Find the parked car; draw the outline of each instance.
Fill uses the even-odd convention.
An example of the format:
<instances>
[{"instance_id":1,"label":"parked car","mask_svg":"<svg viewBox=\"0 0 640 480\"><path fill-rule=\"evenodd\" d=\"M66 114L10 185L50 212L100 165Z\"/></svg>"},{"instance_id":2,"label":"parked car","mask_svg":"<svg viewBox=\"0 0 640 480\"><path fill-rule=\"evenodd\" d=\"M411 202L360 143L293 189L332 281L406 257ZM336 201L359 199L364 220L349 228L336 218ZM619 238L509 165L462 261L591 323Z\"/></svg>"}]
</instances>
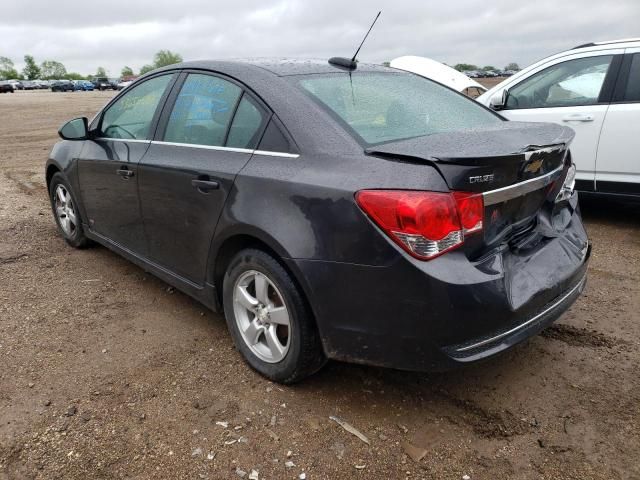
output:
<instances>
[{"instance_id":1,"label":"parked car","mask_svg":"<svg viewBox=\"0 0 640 480\"><path fill-rule=\"evenodd\" d=\"M133 80L128 80L126 81L122 81L118 83L116 89L118 90L122 90L127 87L133 83Z\"/></svg>"},{"instance_id":2,"label":"parked car","mask_svg":"<svg viewBox=\"0 0 640 480\"><path fill-rule=\"evenodd\" d=\"M12 86L14 91L17 90L23 90L24 88L23 84L21 81L13 79L8 80L8 81Z\"/></svg>"},{"instance_id":3,"label":"parked car","mask_svg":"<svg viewBox=\"0 0 640 480\"><path fill-rule=\"evenodd\" d=\"M86 80L76 80L78 81L74 81L74 90L79 91L94 91L94 84Z\"/></svg>"},{"instance_id":4,"label":"parked car","mask_svg":"<svg viewBox=\"0 0 640 480\"><path fill-rule=\"evenodd\" d=\"M33 81L28 80L24 80L23 82L22 80L23 89L26 90L34 90L38 88L37 84Z\"/></svg>"},{"instance_id":5,"label":"parked car","mask_svg":"<svg viewBox=\"0 0 640 480\"><path fill-rule=\"evenodd\" d=\"M390 67L411 72L425 77L438 82L474 98L485 92L486 88L462 73L449 66L429 58L417 56L403 56L392 60L390 63Z\"/></svg>"},{"instance_id":6,"label":"parked car","mask_svg":"<svg viewBox=\"0 0 640 480\"><path fill-rule=\"evenodd\" d=\"M56 80L50 83L50 87L52 92L58 92L74 91L74 87L73 83L69 80Z\"/></svg>"},{"instance_id":7,"label":"parked car","mask_svg":"<svg viewBox=\"0 0 640 480\"><path fill-rule=\"evenodd\" d=\"M37 80L35 81L38 86L38 88L43 89L49 89L50 87L49 81L45 80Z\"/></svg>"},{"instance_id":8,"label":"parked car","mask_svg":"<svg viewBox=\"0 0 640 480\"><path fill-rule=\"evenodd\" d=\"M541 331L570 306L584 288L590 247L580 216L568 149L574 132L560 125L509 122L467 97L433 81L409 72L333 58L331 62L278 60L182 63L151 72L115 96L91 121L81 117L65 124L46 164L46 179L54 217L62 236L72 247L86 247L91 240L103 244L224 315L236 346L251 367L277 382L292 383L318 370L328 358L413 370L446 369L492 356Z\"/></svg>"},{"instance_id":9,"label":"parked car","mask_svg":"<svg viewBox=\"0 0 640 480\"><path fill-rule=\"evenodd\" d=\"M640 123L640 39L591 43L546 58L517 73L480 96L478 100L511 120L554 122L572 127L577 135L572 147L572 156L577 168L576 183L578 189L590 193L623 196L640 196L640 164L637 153L640 149L640 138L637 127Z\"/></svg>"},{"instance_id":10,"label":"parked car","mask_svg":"<svg viewBox=\"0 0 640 480\"><path fill-rule=\"evenodd\" d=\"M5 80L1 80L0 83L0 93L14 93L14 89L12 84L9 82Z\"/></svg>"},{"instance_id":11,"label":"parked car","mask_svg":"<svg viewBox=\"0 0 640 480\"><path fill-rule=\"evenodd\" d=\"M117 89L117 83L115 86L108 78L104 77L98 77L100 78L95 78L93 81L94 88L102 91L110 89L115 90Z\"/></svg>"}]
</instances>

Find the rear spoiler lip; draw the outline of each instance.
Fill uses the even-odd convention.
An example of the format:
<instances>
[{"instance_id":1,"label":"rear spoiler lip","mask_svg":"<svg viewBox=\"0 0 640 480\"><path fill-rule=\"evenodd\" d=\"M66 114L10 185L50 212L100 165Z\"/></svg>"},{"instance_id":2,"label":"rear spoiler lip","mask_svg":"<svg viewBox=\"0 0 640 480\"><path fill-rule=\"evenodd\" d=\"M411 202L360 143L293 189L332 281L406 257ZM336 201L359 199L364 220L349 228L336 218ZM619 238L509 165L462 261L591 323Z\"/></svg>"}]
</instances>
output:
<instances>
[{"instance_id":1,"label":"rear spoiler lip","mask_svg":"<svg viewBox=\"0 0 640 480\"><path fill-rule=\"evenodd\" d=\"M556 150L558 151L567 150L570 142L555 143L547 145L529 145L524 147L518 151L489 157L485 156L464 156L460 157L450 156L436 156L425 154L394 153L387 150L379 150L375 147L369 147L364 150L365 154L389 159L414 163L419 162L430 164L440 163L473 166L488 158L499 161L510 161L517 157L524 156L526 161L530 160L532 156L541 153L551 153Z\"/></svg>"}]
</instances>

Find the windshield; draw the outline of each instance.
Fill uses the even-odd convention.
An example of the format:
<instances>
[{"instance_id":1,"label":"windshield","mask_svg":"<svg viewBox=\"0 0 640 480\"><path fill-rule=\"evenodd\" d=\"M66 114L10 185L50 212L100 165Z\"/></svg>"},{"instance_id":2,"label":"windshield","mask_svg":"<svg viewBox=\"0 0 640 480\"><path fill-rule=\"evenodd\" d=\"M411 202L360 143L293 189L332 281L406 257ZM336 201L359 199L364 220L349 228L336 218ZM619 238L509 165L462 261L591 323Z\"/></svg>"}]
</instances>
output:
<instances>
[{"instance_id":1,"label":"windshield","mask_svg":"<svg viewBox=\"0 0 640 480\"><path fill-rule=\"evenodd\" d=\"M492 125L502 121L500 117L487 110L472 100L437 83L420 76L408 73L355 72L350 75L345 73L296 77L298 84L364 144L370 145L437 133L466 130Z\"/></svg>"}]
</instances>

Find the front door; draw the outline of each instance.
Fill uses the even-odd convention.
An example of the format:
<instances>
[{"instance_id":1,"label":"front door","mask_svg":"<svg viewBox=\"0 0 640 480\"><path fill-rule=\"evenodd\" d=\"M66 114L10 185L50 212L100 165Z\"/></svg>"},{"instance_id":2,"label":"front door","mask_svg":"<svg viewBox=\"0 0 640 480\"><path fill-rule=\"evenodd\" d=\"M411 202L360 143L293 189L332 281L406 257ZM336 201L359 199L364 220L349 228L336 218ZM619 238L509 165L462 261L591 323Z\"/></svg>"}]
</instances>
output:
<instances>
[{"instance_id":1,"label":"front door","mask_svg":"<svg viewBox=\"0 0 640 480\"><path fill-rule=\"evenodd\" d=\"M506 119L518 121L551 122L571 127L575 131L576 135L571 147L572 158L577 168L576 178L586 189L593 190L595 177L596 155L600 133L608 107L608 99L600 98L604 83L613 61L614 55L597 55L592 56L564 59L550 66L546 66L510 88L506 108L500 112Z\"/></svg>"},{"instance_id":2,"label":"front door","mask_svg":"<svg viewBox=\"0 0 640 480\"><path fill-rule=\"evenodd\" d=\"M92 231L141 256L146 254L146 243L140 211L138 195L138 163L145 154L150 144L155 117L162 99L174 76L170 74L151 78L122 95L104 111L93 139L86 141L78 161L79 183L87 222Z\"/></svg>"},{"instance_id":3,"label":"front door","mask_svg":"<svg viewBox=\"0 0 640 480\"><path fill-rule=\"evenodd\" d=\"M139 173L140 200L149 250L149 257L155 262L183 278L199 285L204 284L209 250L217 222L226 201L230 201L235 177L251 157L266 122L266 112L233 81L214 75L189 72L180 88L172 96L167 105L173 103L172 109L166 109L154 141L140 163Z\"/></svg>"}]
</instances>

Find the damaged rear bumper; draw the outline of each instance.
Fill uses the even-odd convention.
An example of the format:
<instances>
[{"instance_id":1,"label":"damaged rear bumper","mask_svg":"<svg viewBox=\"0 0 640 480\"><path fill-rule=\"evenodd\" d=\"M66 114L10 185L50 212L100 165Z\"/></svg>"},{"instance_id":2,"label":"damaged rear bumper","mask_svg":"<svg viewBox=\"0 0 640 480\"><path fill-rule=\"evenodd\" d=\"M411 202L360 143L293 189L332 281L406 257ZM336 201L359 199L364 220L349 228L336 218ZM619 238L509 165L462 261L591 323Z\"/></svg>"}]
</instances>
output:
<instances>
[{"instance_id":1,"label":"damaged rear bumper","mask_svg":"<svg viewBox=\"0 0 640 480\"><path fill-rule=\"evenodd\" d=\"M444 370L495 355L536 334L549 325L567 310L584 290L591 249L577 209L563 232L533 252L515 253L506 246L476 262L469 261L463 252L454 252L429 262L422 262L400 254L394 263L382 266L370 266L333 262L289 260L294 268L303 273L326 353L331 359L417 371Z\"/></svg>"}]
</instances>

